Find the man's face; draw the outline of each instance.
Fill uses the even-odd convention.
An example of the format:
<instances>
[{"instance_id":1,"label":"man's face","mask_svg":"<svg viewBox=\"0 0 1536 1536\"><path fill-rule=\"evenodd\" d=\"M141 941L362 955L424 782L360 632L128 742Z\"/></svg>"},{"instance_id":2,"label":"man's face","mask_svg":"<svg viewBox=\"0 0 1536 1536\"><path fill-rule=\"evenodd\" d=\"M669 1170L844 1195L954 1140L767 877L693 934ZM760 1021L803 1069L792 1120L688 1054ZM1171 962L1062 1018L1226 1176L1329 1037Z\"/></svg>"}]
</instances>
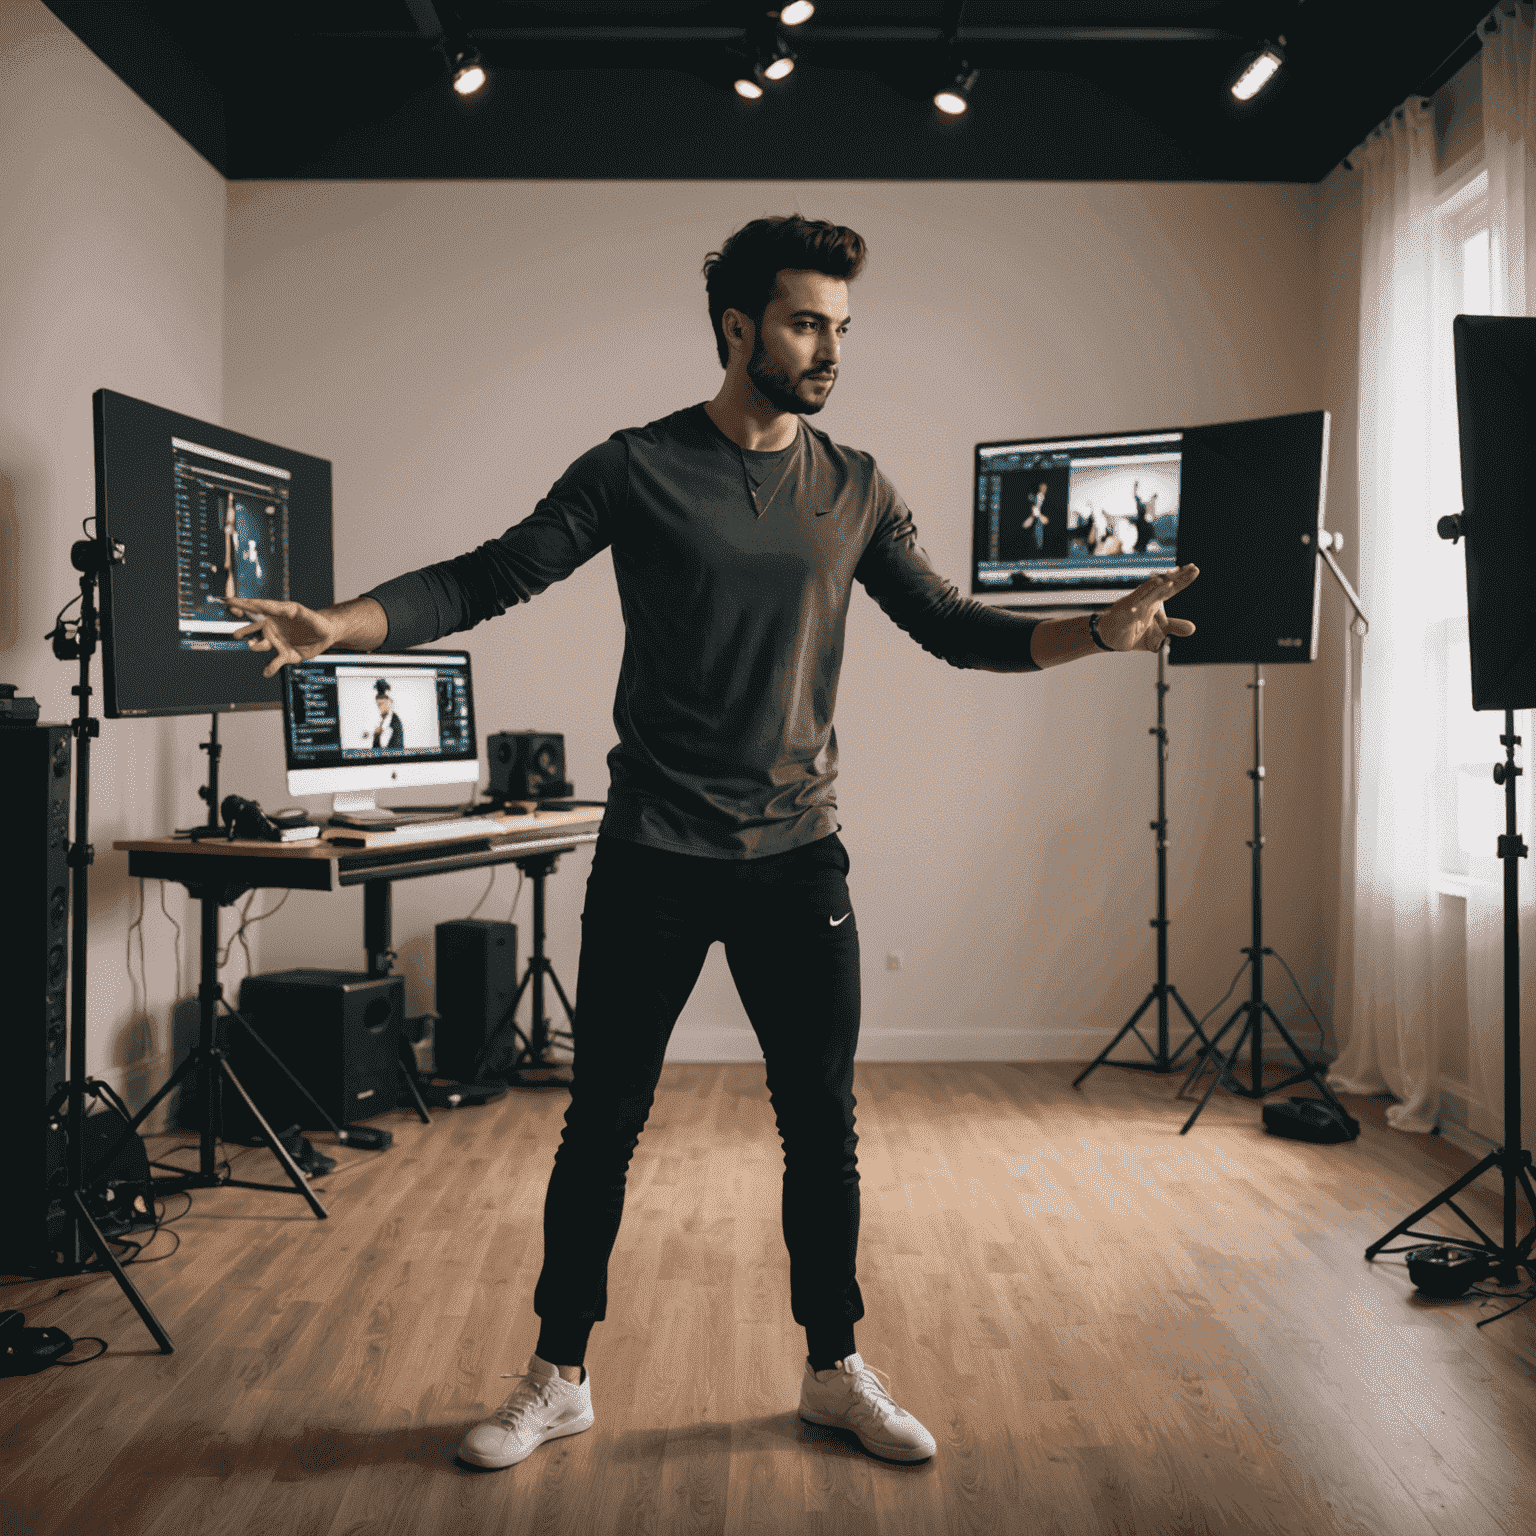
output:
<instances>
[{"instance_id":1,"label":"man's face","mask_svg":"<svg viewBox=\"0 0 1536 1536\"><path fill-rule=\"evenodd\" d=\"M778 273L778 293L765 310L747 369L749 380L768 403L778 411L807 415L818 413L828 401L840 364L840 344L848 329L847 283L821 273L788 269Z\"/></svg>"},{"instance_id":2,"label":"man's face","mask_svg":"<svg viewBox=\"0 0 1536 1536\"><path fill-rule=\"evenodd\" d=\"M387 695L378 695L376 701L379 713L381 717L386 717L390 712L392 705L392 699Z\"/></svg>"}]
</instances>

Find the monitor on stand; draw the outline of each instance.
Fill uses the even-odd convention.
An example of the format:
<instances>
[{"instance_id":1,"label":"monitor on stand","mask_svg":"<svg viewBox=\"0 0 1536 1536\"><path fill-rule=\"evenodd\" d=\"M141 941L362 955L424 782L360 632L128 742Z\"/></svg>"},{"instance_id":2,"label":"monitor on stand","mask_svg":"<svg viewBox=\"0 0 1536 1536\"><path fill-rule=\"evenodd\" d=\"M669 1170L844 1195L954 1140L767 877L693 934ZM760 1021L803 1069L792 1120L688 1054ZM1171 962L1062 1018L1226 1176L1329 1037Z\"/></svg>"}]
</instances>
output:
<instances>
[{"instance_id":1,"label":"monitor on stand","mask_svg":"<svg viewBox=\"0 0 1536 1536\"><path fill-rule=\"evenodd\" d=\"M333 602L331 463L326 460L101 388L93 395L97 537L123 547L123 557L104 567L100 595L105 713L109 718L206 714L279 708L279 681L265 676L235 632L247 622L227 609L226 598L293 600L315 609Z\"/></svg>"},{"instance_id":2,"label":"monitor on stand","mask_svg":"<svg viewBox=\"0 0 1536 1536\"><path fill-rule=\"evenodd\" d=\"M391 653L328 652L311 660L287 665L281 672L288 791L295 795L331 793L333 819L360 826L395 824L401 815L375 803L378 790L449 784L477 785L480 776L469 655L463 652L423 650Z\"/></svg>"},{"instance_id":3,"label":"monitor on stand","mask_svg":"<svg viewBox=\"0 0 1536 1536\"><path fill-rule=\"evenodd\" d=\"M974 470L972 596L997 606L1024 608L1101 607L1112 603L1151 576L1172 570L1177 563L1183 432L1171 430L1020 439L976 445Z\"/></svg>"}]
</instances>

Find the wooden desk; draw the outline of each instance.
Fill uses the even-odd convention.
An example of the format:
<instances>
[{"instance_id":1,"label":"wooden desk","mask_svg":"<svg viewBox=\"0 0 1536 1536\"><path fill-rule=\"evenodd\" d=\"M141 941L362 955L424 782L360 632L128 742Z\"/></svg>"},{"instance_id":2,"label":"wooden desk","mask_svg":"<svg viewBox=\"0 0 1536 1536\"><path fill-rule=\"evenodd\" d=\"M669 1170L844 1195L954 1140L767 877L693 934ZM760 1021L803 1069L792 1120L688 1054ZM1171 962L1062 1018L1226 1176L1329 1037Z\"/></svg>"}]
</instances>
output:
<instances>
[{"instance_id":1,"label":"wooden desk","mask_svg":"<svg viewBox=\"0 0 1536 1536\"><path fill-rule=\"evenodd\" d=\"M524 860L529 872L552 870L556 856L597 840L601 808L578 809L495 816L507 830L478 837L445 840L419 839L392 845L390 831L364 833L364 846L338 845L331 836L357 837L357 829L329 828L314 842L284 844L246 840L162 838L118 840L112 846L129 854L129 876L167 880L185 885L193 897L227 906L252 889L275 888L327 891L358 885L364 886L364 942L370 976L388 975L393 956L391 942L390 885L394 881Z\"/></svg>"}]
</instances>

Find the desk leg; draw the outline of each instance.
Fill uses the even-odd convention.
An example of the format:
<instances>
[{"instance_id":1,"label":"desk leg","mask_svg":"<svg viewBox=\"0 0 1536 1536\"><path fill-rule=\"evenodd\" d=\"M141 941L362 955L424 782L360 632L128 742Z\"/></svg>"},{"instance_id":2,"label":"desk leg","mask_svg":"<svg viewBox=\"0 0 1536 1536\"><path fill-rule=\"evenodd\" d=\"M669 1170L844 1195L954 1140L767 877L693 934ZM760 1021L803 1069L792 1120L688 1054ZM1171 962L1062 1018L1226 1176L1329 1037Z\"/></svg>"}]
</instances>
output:
<instances>
[{"instance_id":1,"label":"desk leg","mask_svg":"<svg viewBox=\"0 0 1536 1536\"><path fill-rule=\"evenodd\" d=\"M396 956L392 948L391 883L387 880L375 880L364 883L364 938L368 975L377 978L389 975ZM432 1124L431 1119L416 1079L414 1054L403 1036L400 1043L400 1071L414 1102L421 1123Z\"/></svg>"},{"instance_id":2,"label":"desk leg","mask_svg":"<svg viewBox=\"0 0 1536 1536\"><path fill-rule=\"evenodd\" d=\"M364 884L364 942L367 961L367 973L371 978L389 975L395 957L392 946L391 883L387 880L372 880Z\"/></svg>"}]
</instances>

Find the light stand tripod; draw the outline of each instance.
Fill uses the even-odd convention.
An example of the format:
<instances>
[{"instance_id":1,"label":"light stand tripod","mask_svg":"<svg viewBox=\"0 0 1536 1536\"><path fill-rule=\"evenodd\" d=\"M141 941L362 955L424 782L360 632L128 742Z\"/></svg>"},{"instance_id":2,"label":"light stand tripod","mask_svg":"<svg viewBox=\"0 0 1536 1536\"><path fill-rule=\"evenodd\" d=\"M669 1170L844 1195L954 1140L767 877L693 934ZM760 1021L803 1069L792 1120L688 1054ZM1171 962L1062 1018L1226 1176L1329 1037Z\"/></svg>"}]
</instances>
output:
<instances>
[{"instance_id":1,"label":"light stand tripod","mask_svg":"<svg viewBox=\"0 0 1536 1536\"><path fill-rule=\"evenodd\" d=\"M163 1353L172 1353L174 1348L168 1334L126 1274L89 1211L84 1196L90 1186L84 1166L85 1097L97 1097L101 1087L87 1075L87 1039L88 875L95 854L89 839L90 743L99 733L99 721L90 715L90 664L98 639L96 592L98 578L107 565L123 561L124 546L98 537L74 542L71 562L80 573L81 613L72 638L61 621L49 637L58 659L79 661L79 680L72 690L80 703L71 729L77 748L76 765L74 838L69 848L72 909L69 1050L69 1078L47 1109L50 1120L67 1101L66 1185L63 1195L65 1226L62 1271L76 1274L87 1267L87 1250L93 1251L133 1307ZM115 1148L90 1171L92 1176L110 1164Z\"/></svg>"},{"instance_id":2,"label":"light stand tripod","mask_svg":"<svg viewBox=\"0 0 1536 1536\"><path fill-rule=\"evenodd\" d=\"M1521 1145L1519 914L1519 860L1529 853L1517 827L1516 779L1524 770L1515 765L1515 748L1522 740L1515 734L1513 709L1505 708L1505 733L1499 738L1506 750L1506 762L1494 765L1493 779L1505 789L1506 832L1498 838L1497 851L1503 864L1504 1020L1504 1141L1473 1168L1365 1250L1367 1261L1386 1250L1386 1245L1402 1234L1435 1243L1444 1242L1443 1235L1413 1232L1414 1225L1442 1205L1448 1206L1478 1237L1476 1244L1457 1239L1457 1246L1474 1248L1488 1255L1496 1279L1504 1286L1517 1283L1520 1266L1533 1273L1530 1257L1536 1238L1536 1225L1517 1242L1518 1189L1523 1189L1536 1221L1536 1197L1529 1173L1533 1155ZM1503 1241L1495 1242L1456 1203L1455 1197L1486 1172L1496 1169L1501 1172L1503 1187Z\"/></svg>"},{"instance_id":3,"label":"light stand tripod","mask_svg":"<svg viewBox=\"0 0 1536 1536\"><path fill-rule=\"evenodd\" d=\"M230 1186L281 1192L297 1191L303 1196L318 1220L329 1216L294 1160L241 1083L216 1037L217 1009L222 1006L272 1058L306 1099L315 1100L237 1011L227 1005L218 977L218 914L221 906L230 905L249 889L246 885L216 881L202 885L188 885L189 894L201 903L199 1012L199 1041L167 1081L134 1116L118 1145L128 1140L155 1109L183 1080L196 1075L200 1103L199 1164L196 1170L175 1170L172 1177L154 1180L156 1194ZM219 1169L217 1151L222 1131L222 1087L227 1080L249 1111L260 1135L290 1181L286 1186L238 1179ZM198 791L208 804L208 822L192 834L225 835L219 824L218 772L221 753L217 714L211 715L210 739L201 748L209 753L208 782ZM116 1146L105 1161L116 1155Z\"/></svg>"},{"instance_id":4,"label":"light stand tripod","mask_svg":"<svg viewBox=\"0 0 1536 1536\"><path fill-rule=\"evenodd\" d=\"M1250 970L1250 994L1221 1027L1181 1087L1181 1095L1214 1061L1216 1070L1209 1088L1181 1129L1180 1135L1188 1132L1218 1086L1223 1084L1242 1097L1258 1099L1302 1081L1310 1081L1341 1115L1345 1111L1312 1062L1292 1038L1264 995L1264 957L1275 953L1263 942L1262 870L1263 834L1263 719L1262 698L1264 683L1262 664L1254 664L1254 680L1247 685L1253 693L1254 766L1247 771L1252 783L1253 819L1251 893L1252 944L1241 951L1249 957L1244 967ZM1273 1084L1264 1083L1262 1037L1265 1018L1272 1022L1302 1069ZM1246 1040L1250 1043L1251 1085L1242 1085L1230 1068ZM1240 1018L1244 1022L1231 1052L1224 1059L1219 1050L1220 1041Z\"/></svg>"},{"instance_id":5,"label":"light stand tripod","mask_svg":"<svg viewBox=\"0 0 1536 1536\"><path fill-rule=\"evenodd\" d=\"M555 1072L560 1064L549 1057L549 1046L554 1039L567 1046L575 1044L570 1031L553 1028L545 1013L544 981L546 976L555 989L572 1029L575 1024L575 1012L545 952L545 881L561 854L574 851L568 847L531 854L513 861L533 883L533 939L529 965L502 1020L483 1051L480 1070L505 1079L509 1086L544 1087L570 1087L571 1079ZM520 1046L509 1067L495 1065L495 1048L507 1029L516 1037ZM522 995L532 987L530 1032L525 1036L514 1020Z\"/></svg>"},{"instance_id":6,"label":"light stand tripod","mask_svg":"<svg viewBox=\"0 0 1536 1536\"><path fill-rule=\"evenodd\" d=\"M1210 1044L1183 998L1168 980L1167 849L1166 778L1168 736L1165 723L1164 698L1170 687L1165 681L1166 644L1158 650L1157 695L1157 725L1149 730L1158 742L1157 819L1149 824L1156 837L1158 916L1150 922L1157 931L1157 978L1146 998L1105 1049L1071 1084L1075 1089L1100 1064L1165 1074L1177 1069L1178 1059L1196 1035L1207 1049ZM1150 1061L1108 1061L1110 1055L1127 1033L1134 1032L1151 1057ZM1170 1056L1169 1049L1170 998L1177 1003L1193 1031ZM1158 1011L1157 1045L1155 1050L1135 1026L1155 1001Z\"/></svg>"}]
</instances>

